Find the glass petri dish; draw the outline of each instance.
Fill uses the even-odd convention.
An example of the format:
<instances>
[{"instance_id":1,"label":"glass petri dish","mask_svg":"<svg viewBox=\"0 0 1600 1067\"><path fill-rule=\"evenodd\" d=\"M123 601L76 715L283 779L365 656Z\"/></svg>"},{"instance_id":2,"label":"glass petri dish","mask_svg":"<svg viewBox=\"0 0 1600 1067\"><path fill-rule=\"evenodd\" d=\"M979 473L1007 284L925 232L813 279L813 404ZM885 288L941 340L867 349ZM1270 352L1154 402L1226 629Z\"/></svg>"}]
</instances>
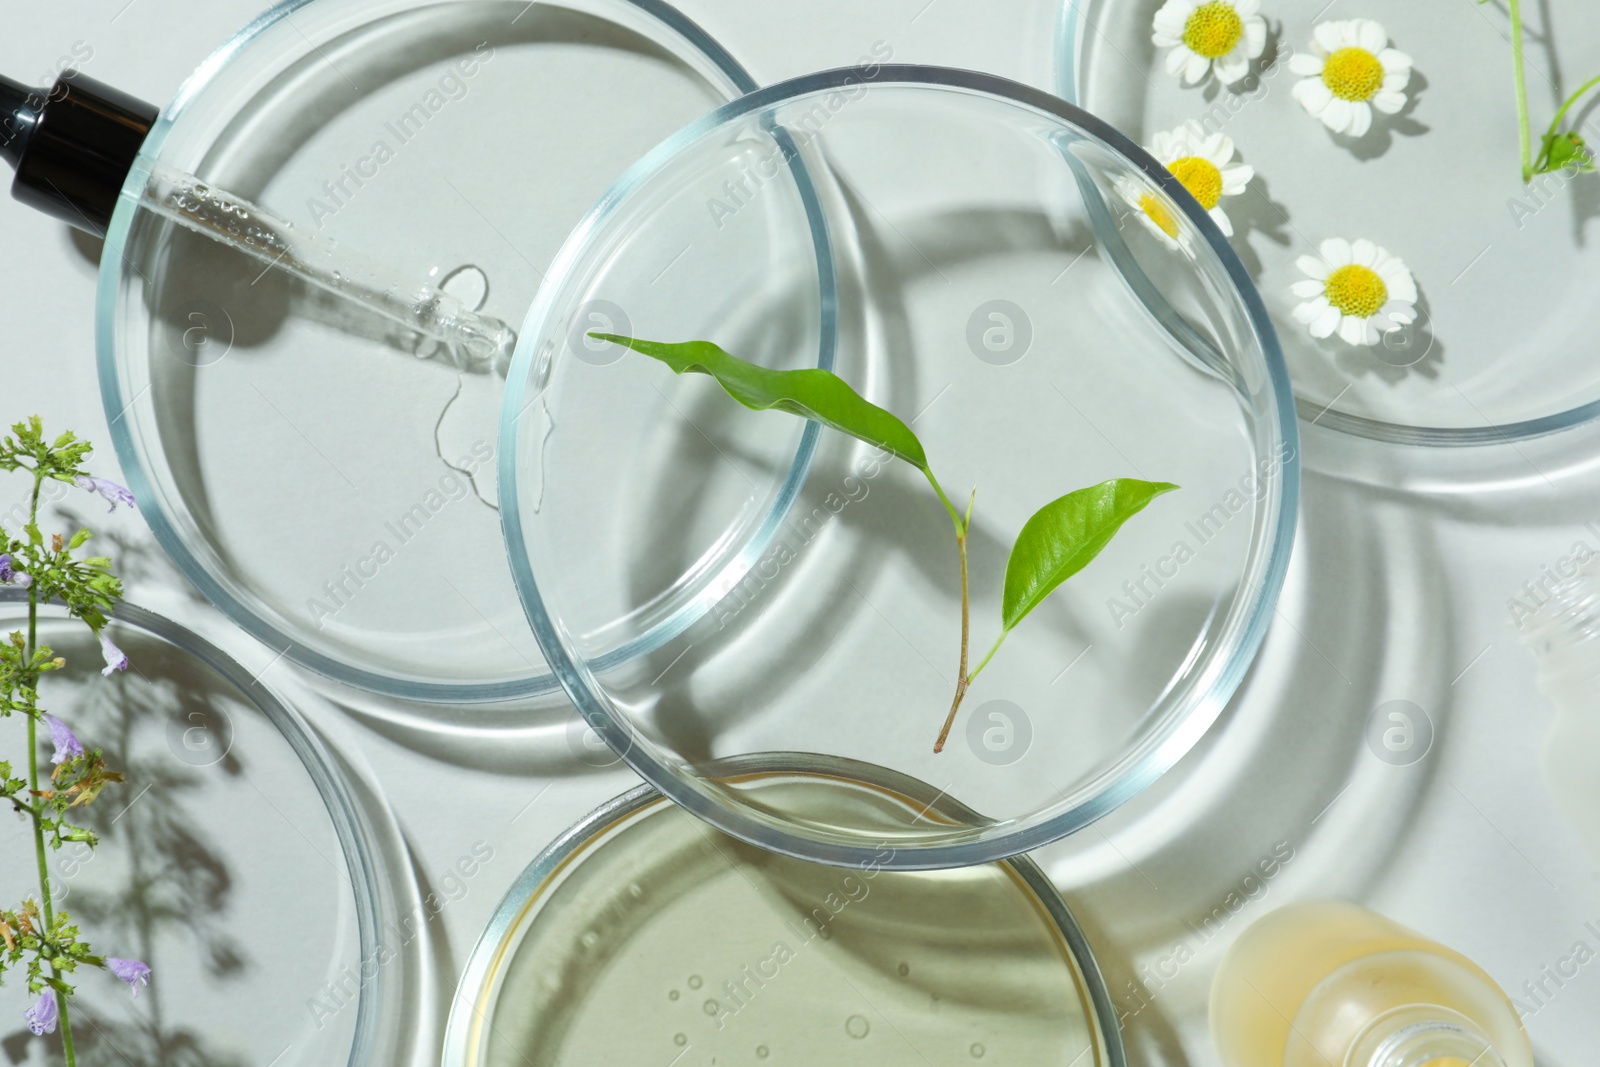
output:
<instances>
[{"instance_id":1,"label":"glass petri dish","mask_svg":"<svg viewBox=\"0 0 1600 1067\"><path fill-rule=\"evenodd\" d=\"M1086 826L1154 780L1200 737L1239 683L1270 620L1292 540L1298 490L1297 425L1273 331L1239 263L1203 214L1171 197L1170 176L1108 126L1047 94L987 75L923 67L880 66L820 73L759 91L691 125L638 164L613 189L563 248L527 320L508 381L500 450L503 519L514 574L539 642L580 712L651 784L732 836L790 856L847 865L871 858L883 836L879 824L821 823L757 781L723 777L721 759L792 750L869 763L937 784L986 818L978 826L917 822L897 828L892 866L962 866L1010 856ZM771 368L807 365L817 267L804 204L790 185L759 180L793 150L812 177L838 271L839 373L913 426L952 496L978 488L971 549L975 651L998 632L1000 579L1013 537L1032 512L1063 493L1119 475L1173 481L1185 487L1137 518L1095 563L1020 628L972 691L946 751L932 752L954 688L961 620L957 556L949 522L919 473L827 432L797 487L788 462L808 425L783 414L746 412L700 375L675 378L661 364L620 350L603 366L567 353L574 315L598 299L626 309L636 335L664 340L706 339ZM1164 205L1176 235L1110 222L1112 205L1128 195ZM675 637L627 661L615 651L665 626ZM604 456L606 479L578 478L577 458ZM736 545L742 569L711 567Z\"/></svg>"},{"instance_id":2,"label":"glass petri dish","mask_svg":"<svg viewBox=\"0 0 1600 1067\"><path fill-rule=\"evenodd\" d=\"M1600 376L1586 342L1600 326L1590 280L1600 264L1595 238L1600 198L1594 179L1558 173L1524 187L1520 177L1508 18L1502 6L1458 5L1440 0L1384 7L1377 18L1416 65L1405 109L1395 117L1377 116L1371 132L1359 140L1332 134L1293 98L1289 57L1308 48L1318 20L1352 16L1306 5L1274 11L1265 62L1232 89L1211 82L1188 88L1166 73L1151 41L1155 0L1066 0L1058 43L1057 91L1142 142L1191 120L1230 136L1259 177L1226 206L1237 230L1233 241L1278 325L1302 417L1319 425L1384 442L1431 446L1465 446L1524 440L1568 429L1600 417ZM1331 237L1367 238L1406 260L1420 289L1419 320L1368 349L1315 339L1293 318L1297 260ZM1526 53L1535 124L1541 128L1578 81L1600 67L1600 10L1589 4L1529 9ZM1581 128L1595 113L1580 107L1572 117Z\"/></svg>"},{"instance_id":3,"label":"glass petri dish","mask_svg":"<svg viewBox=\"0 0 1600 1067\"><path fill-rule=\"evenodd\" d=\"M97 340L103 397L120 461L158 540L191 580L238 624L288 657L348 684L411 700L488 702L559 690L521 616L501 542L494 474L500 376L464 372L430 345L224 245L179 228L139 202L153 167L194 175L419 282L441 287L494 317L520 321L556 248L618 173L682 124L754 86L742 69L692 22L658 0L301 0L276 7L205 62L162 116L131 173L102 257ZM826 320L811 322L815 358L827 363ZM589 309L594 325L617 325L604 306Z\"/></svg>"},{"instance_id":4,"label":"glass petri dish","mask_svg":"<svg viewBox=\"0 0 1600 1067\"><path fill-rule=\"evenodd\" d=\"M42 702L127 777L82 811L81 821L101 837L98 850L71 844L48 854L56 905L73 916L96 953L146 961L154 976L135 1000L109 975L80 968L72 1004L75 1044L86 1062L115 1062L150 1067L178 1062L312 1064L398 1063L415 1027L416 976L408 963L417 950L386 928L406 906L410 872L394 864L398 832L363 800L362 788L294 711L218 649L188 630L130 605L121 606L108 631L132 662L129 670L102 677L100 647L82 625L48 604L40 608L39 639L68 661L41 686ZM0 874L0 891L8 902L39 894L33 864L11 863ZM27 631L27 598L9 589L0 595L0 629ZM0 845L9 856L28 853L32 834L23 820L7 820ZM15 981L0 991L6 1017L20 1019L27 992ZM22 722L15 716L4 726L11 755L25 746Z\"/></svg>"},{"instance_id":5,"label":"glass petri dish","mask_svg":"<svg viewBox=\"0 0 1600 1067\"><path fill-rule=\"evenodd\" d=\"M1090 947L1063 900L1032 862L1022 859L943 872L895 872L873 863L851 872L773 855L717 833L646 785L611 801L577 824L530 864L501 904L468 961L448 1025L444 1067L612 1062L705 1064L828 1063L890 1065L969 1063L1120 1067L1126 1063L1116 1017ZM859 808L891 824L918 815L959 820L970 816L931 787L872 769L787 757L730 765L728 772L777 776L800 804ZM820 788L797 788L810 775Z\"/></svg>"}]
</instances>

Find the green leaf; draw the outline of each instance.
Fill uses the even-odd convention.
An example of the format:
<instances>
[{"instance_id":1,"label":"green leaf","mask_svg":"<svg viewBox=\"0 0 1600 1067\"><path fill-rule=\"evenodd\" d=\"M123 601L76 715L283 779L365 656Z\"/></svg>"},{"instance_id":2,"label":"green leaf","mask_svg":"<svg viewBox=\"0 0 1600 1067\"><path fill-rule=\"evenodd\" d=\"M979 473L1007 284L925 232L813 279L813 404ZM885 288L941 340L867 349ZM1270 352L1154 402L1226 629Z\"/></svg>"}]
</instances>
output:
<instances>
[{"instance_id":1,"label":"green leaf","mask_svg":"<svg viewBox=\"0 0 1600 1067\"><path fill-rule=\"evenodd\" d=\"M1543 143L1542 164L1538 173L1551 173L1569 169L1579 173L1596 171L1595 164L1583 138L1573 131L1546 135Z\"/></svg>"},{"instance_id":2,"label":"green leaf","mask_svg":"<svg viewBox=\"0 0 1600 1067\"><path fill-rule=\"evenodd\" d=\"M885 450L926 472L929 465L922 445L909 427L893 414L866 401L838 376L821 369L776 371L736 358L711 342L697 341L674 344L653 342L605 333L590 333L590 337L619 344L664 363L676 373L698 372L711 376L739 403L753 410L777 410L813 420Z\"/></svg>"},{"instance_id":3,"label":"green leaf","mask_svg":"<svg viewBox=\"0 0 1600 1067\"><path fill-rule=\"evenodd\" d=\"M1043 507L1025 524L1012 550L1006 570L1002 604L1003 626L1008 633L1055 590L1090 563L1109 543L1125 523L1157 497L1180 487L1170 483L1155 483L1131 479L1115 479L1068 494Z\"/></svg>"}]
</instances>

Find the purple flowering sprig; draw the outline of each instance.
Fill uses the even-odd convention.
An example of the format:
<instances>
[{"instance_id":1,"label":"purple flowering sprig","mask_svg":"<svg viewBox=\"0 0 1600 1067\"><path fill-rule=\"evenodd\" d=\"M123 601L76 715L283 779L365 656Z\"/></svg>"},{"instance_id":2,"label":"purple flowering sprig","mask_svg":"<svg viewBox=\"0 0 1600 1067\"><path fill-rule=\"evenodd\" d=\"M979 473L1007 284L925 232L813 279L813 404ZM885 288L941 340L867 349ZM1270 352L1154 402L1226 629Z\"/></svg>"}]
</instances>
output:
<instances>
[{"instance_id":1,"label":"purple flowering sprig","mask_svg":"<svg viewBox=\"0 0 1600 1067\"><path fill-rule=\"evenodd\" d=\"M107 632L123 592L107 557L78 555L91 536L89 530L46 536L39 526L41 490L47 481L61 482L99 495L114 509L135 504L132 494L116 483L92 476L81 468L93 449L69 432L47 442L39 418L16 424L0 442L0 470L26 472L33 482L28 520L18 534L0 529L0 585L27 590L28 628L0 641L0 719L17 713L27 720L28 754L26 776L0 760L0 799L31 820L40 893L13 911L0 910L0 981L8 970L22 965L33 1000L23 1018L34 1034L59 1033L68 1067L76 1067L71 1021L72 986L66 979L81 965L93 966L128 984L134 997L151 976L150 968L140 961L94 954L66 912L56 912L46 852L74 841L94 848L98 843L95 833L68 820L74 809L90 804L108 787L125 779L107 766L101 750L85 744L67 722L41 708L39 694L41 678L66 664L38 639L38 606L55 601L88 626L98 641L106 675L129 668L129 660ZM41 772L41 742L50 745L48 776Z\"/></svg>"}]
</instances>

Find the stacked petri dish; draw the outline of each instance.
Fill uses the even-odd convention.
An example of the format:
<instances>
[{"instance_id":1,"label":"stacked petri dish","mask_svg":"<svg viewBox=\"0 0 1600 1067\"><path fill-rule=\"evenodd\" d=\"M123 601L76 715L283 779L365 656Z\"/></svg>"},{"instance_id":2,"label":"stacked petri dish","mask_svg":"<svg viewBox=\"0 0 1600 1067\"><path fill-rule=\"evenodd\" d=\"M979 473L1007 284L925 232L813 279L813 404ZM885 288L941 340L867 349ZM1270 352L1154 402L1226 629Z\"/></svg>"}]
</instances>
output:
<instances>
[{"instance_id":1,"label":"stacked petri dish","mask_svg":"<svg viewBox=\"0 0 1600 1067\"><path fill-rule=\"evenodd\" d=\"M107 242L98 312L101 384L120 459L159 541L187 576L234 621L292 661L381 697L422 702L441 723L481 702L514 729L532 697L559 693L648 782L571 829L529 867L473 953L452 1016L446 1063L583 1062L642 1054L754 1063L819 1043L842 1062L946 1060L1122 1066L1125 1056L1092 952L1061 897L1021 853L1084 828L1154 782L1202 738L1250 669L1281 589L1297 518L1300 452L1294 400L1270 315L1229 244L1160 165L1110 125L1046 93L982 73L876 63L761 88L689 19L655 0L300 0L275 8L206 63L163 116L130 176ZM956 679L965 586L948 524L918 472L813 422L739 408L714 387L589 336L592 331L714 343L767 369L829 368L915 429L946 484L972 493L970 626L984 646L996 631L1007 552L1030 513L1071 490L1122 476L1177 484L1016 633L960 709L948 746L934 746ZM150 203L173 182L204 201L220 190L391 267L492 321L520 323L510 367L465 365L427 338L359 308L237 249L250 227L200 235ZM791 971L794 993L763 998L775 928L805 931L810 914L819 932ZM364 1023L352 1030L351 1062L392 1062ZM613 1006L656 995L637 1027L616 1027ZM1164 227L1129 224L1128 206L1160 211Z\"/></svg>"}]
</instances>

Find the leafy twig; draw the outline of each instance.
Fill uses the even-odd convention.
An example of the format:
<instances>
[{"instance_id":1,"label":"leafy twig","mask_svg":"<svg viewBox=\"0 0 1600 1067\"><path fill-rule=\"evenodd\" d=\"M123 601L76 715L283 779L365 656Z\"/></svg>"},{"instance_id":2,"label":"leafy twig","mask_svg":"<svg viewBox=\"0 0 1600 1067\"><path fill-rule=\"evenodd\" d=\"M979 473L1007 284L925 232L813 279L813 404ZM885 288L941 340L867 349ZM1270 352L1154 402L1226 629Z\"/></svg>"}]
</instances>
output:
<instances>
[{"instance_id":1,"label":"leafy twig","mask_svg":"<svg viewBox=\"0 0 1600 1067\"><path fill-rule=\"evenodd\" d=\"M714 378L730 396L752 411L777 410L816 421L879 448L921 469L954 525L960 571L961 617L959 664L953 700L933 750L941 753L972 682L989 663L1012 630L1050 594L1099 555L1124 524L1157 497L1178 487L1172 484L1118 478L1066 495L1045 506L1024 525L1008 560L1002 603L1002 632L983 660L969 673L970 609L968 542L976 489L964 514L957 510L933 473L922 444L906 424L891 413L865 400L837 375L818 369L775 371L735 358L710 342L661 343L597 332L588 336L618 344L663 362L676 373L700 373Z\"/></svg>"}]
</instances>

